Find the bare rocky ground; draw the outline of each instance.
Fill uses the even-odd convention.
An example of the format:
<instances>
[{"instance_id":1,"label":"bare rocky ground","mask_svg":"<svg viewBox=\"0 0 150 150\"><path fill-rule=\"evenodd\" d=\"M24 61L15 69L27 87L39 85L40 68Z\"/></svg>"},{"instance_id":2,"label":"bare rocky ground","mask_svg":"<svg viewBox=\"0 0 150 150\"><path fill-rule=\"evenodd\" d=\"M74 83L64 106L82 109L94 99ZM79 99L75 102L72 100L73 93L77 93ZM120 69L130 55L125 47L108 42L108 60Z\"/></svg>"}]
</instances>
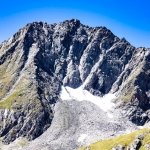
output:
<instances>
[{"instance_id":1,"label":"bare rocky ground","mask_svg":"<svg viewBox=\"0 0 150 150\"><path fill-rule=\"evenodd\" d=\"M120 118L119 117L118 112L114 110L112 114L113 114L113 118L109 118L108 114L102 110L96 105L90 102L86 101L81 101L81 102L74 100L70 100L72 101L61 101L57 103L54 110L55 112L51 127L46 131L39 137L33 141L27 145L29 146L22 145L26 147L20 149L27 150L74 150L84 145L92 143L101 139L109 138L118 135L131 132L138 128L130 122L129 123L126 119ZM9 150L13 150L15 145L15 149L18 149L15 142L14 145L10 146L5 146L5 149Z\"/></svg>"}]
</instances>

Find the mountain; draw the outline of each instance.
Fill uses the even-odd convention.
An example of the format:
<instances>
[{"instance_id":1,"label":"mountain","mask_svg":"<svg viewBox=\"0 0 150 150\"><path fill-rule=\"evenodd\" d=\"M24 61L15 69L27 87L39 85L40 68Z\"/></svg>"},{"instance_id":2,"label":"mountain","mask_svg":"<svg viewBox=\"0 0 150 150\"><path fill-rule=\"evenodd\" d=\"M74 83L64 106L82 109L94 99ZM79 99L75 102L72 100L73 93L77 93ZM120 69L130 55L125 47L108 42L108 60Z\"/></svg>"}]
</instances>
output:
<instances>
[{"instance_id":1,"label":"mountain","mask_svg":"<svg viewBox=\"0 0 150 150\"><path fill-rule=\"evenodd\" d=\"M146 48L136 48L129 43L125 38L120 39L105 27L91 27L83 25L79 20L74 19L55 24L49 24L42 22L35 22L28 24L14 35L8 41L4 41L0 46L0 135L4 144L8 144L21 137L27 138L29 141L37 138L31 145L29 149L43 149L71 150L98 140L130 132L149 122L150 116L150 49ZM46 145L43 147L42 143Z\"/></svg>"}]
</instances>

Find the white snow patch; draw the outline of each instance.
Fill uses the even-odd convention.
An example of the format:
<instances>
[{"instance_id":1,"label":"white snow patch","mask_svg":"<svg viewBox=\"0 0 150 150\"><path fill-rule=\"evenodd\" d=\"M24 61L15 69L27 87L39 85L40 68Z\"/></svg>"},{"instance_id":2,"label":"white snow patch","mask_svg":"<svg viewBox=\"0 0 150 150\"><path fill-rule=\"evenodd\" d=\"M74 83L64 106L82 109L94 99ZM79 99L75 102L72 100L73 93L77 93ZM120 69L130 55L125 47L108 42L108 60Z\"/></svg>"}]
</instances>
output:
<instances>
[{"instance_id":1,"label":"white snow patch","mask_svg":"<svg viewBox=\"0 0 150 150\"><path fill-rule=\"evenodd\" d=\"M8 115L8 109L5 109L4 114L3 127L4 128L5 128L7 115Z\"/></svg>"},{"instance_id":2,"label":"white snow patch","mask_svg":"<svg viewBox=\"0 0 150 150\"><path fill-rule=\"evenodd\" d=\"M87 136L86 134L81 134L78 139L77 141L81 143L84 141Z\"/></svg>"},{"instance_id":3,"label":"white snow patch","mask_svg":"<svg viewBox=\"0 0 150 150\"><path fill-rule=\"evenodd\" d=\"M146 127L144 126L138 126L139 129L144 129Z\"/></svg>"},{"instance_id":4,"label":"white snow patch","mask_svg":"<svg viewBox=\"0 0 150 150\"><path fill-rule=\"evenodd\" d=\"M114 103L111 101L115 98L115 94L110 94L112 93L107 94L102 97L95 96L91 94L91 93L86 90L85 91L81 85L80 87L75 89L68 87L66 87L62 86L62 90L60 96L61 99L64 100L72 100L74 99L78 101L83 101L83 100L91 102L98 106L99 108L106 112L107 112L108 116L108 117L113 118L112 112L111 114L110 112L113 108L114 107Z\"/></svg>"},{"instance_id":5,"label":"white snow patch","mask_svg":"<svg viewBox=\"0 0 150 150\"><path fill-rule=\"evenodd\" d=\"M7 118L8 110L9 109L5 109L4 114L4 118Z\"/></svg>"},{"instance_id":6,"label":"white snow patch","mask_svg":"<svg viewBox=\"0 0 150 150\"><path fill-rule=\"evenodd\" d=\"M113 118L113 114L109 112L107 112L107 114L109 118Z\"/></svg>"}]
</instances>

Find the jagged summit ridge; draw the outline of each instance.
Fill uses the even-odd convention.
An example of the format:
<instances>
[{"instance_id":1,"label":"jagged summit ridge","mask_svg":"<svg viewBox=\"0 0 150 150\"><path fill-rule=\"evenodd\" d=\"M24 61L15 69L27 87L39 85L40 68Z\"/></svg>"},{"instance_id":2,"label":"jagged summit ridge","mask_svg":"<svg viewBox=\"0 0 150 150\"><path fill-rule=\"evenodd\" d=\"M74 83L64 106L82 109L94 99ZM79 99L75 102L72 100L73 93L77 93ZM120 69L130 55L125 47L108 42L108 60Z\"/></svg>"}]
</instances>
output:
<instances>
[{"instance_id":1,"label":"jagged summit ridge","mask_svg":"<svg viewBox=\"0 0 150 150\"><path fill-rule=\"evenodd\" d=\"M77 88L82 85L88 91L94 95L103 96L111 92L117 94L116 104L119 109L124 109L123 114L125 116L135 124L142 125L149 120L150 81L149 73L150 65L150 53L149 49L143 48L136 48L124 39L120 39L105 27L99 27L93 28L81 24L79 20L72 19L56 24L49 24L41 22L35 22L27 25L21 29L10 39L4 42L0 46L0 116L0 136L3 136L4 142L9 143L19 137L24 136L31 140L39 136L49 127L50 127L55 114L54 112L55 106L60 100L61 86L68 86L72 88Z\"/></svg>"}]
</instances>

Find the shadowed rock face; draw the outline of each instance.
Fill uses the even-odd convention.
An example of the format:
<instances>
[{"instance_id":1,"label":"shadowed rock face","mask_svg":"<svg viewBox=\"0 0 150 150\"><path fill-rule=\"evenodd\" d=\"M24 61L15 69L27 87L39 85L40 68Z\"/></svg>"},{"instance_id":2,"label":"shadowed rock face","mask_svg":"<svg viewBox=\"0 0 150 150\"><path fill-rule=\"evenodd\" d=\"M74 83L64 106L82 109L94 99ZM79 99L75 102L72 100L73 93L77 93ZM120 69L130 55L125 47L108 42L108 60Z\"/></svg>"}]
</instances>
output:
<instances>
[{"instance_id":1,"label":"shadowed rock face","mask_svg":"<svg viewBox=\"0 0 150 150\"><path fill-rule=\"evenodd\" d=\"M19 137L24 136L30 140L34 139L43 133L51 124L52 119L53 121L55 103L60 100L60 93L62 85L74 88L84 85L84 88L95 95L102 96L110 92L116 92L117 94L116 104L118 108L124 110L122 115L126 116L134 123L138 125L142 125L147 121L149 121L150 114L149 110L150 106L150 50L143 48L136 48L131 45L124 39L120 39L114 35L111 31L104 27L99 27L93 28L81 24L79 20L73 20L68 20L61 23L51 25L41 22L35 22L27 25L21 29L11 38L0 45L0 135L5 143L9 143Z\"/></svg>"}]
</instances>

